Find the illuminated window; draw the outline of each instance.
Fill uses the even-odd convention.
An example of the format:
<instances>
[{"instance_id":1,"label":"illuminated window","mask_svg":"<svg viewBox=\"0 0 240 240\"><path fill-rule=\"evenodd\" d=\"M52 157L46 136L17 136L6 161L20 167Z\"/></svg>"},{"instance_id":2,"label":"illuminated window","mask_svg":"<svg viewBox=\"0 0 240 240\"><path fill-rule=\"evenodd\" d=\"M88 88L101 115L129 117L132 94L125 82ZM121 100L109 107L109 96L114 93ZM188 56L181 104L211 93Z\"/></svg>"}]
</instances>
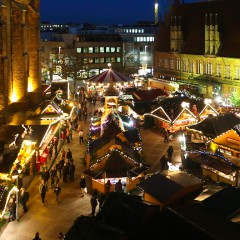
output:
<instances>
[{"instance_id":1,"label":"illuminated window","mask_svg":"<svg viewBox=\"0 0 240 240\"><path fill-rule=\"evenodd\" d=\"M106 47L106 52L110 52L110 47Z\"/></svg>"},{"instance_id":2,"label":"illuminated window","mask_svg":"<svg viewBox=\"0 0 240 240\"><path fill-rule=\"evenodd\" d=\"M83 48L83 53L88 53L88 48L86 47Z\"/></svg>"},{"instance_id":3,"label":"illuminated window","mask_svg":"<svg viewBox=\"0 0 240 240\"><path fill-rule=\"evenodd\" d=\"M221 77L222 73L221 75L221 64L219 63L217 63L216 68L216 75L217 77Z\"/></svg>"},{"instance_id":4,"label":"illuminated window","mask_svg":"<svg viewBox=\"0 0 240 240\"><path fill-rule=\"evenodd\" d=\"M188 71L188 67L187 60L185 58L183 61L183 70L182 68L183 72L187 72Z\"/></svg>"},{"instance_id":5,"label":"illuminated window","mask_svg":"<svg viewBox=\"0 0 240 240\"><path fill-rule=\"evenodd\" d=\"M110 63L111 61L111 59L110 58L106 58L106 63Z\"/></svg>"},{"instance_id":6,"label":"illuminated window","mask_svg":"<svg viewBox=\"0 0 240 240\"><path fill-rule=\"evenodd\" d=\"M89 53L93 53L93 47L89 47L88 50Z\"/></svg>"},{"instance_id":7,"label":"illuminated window","mask_svg":"<svg viewBox=\"0 0 240 240\"><path fill-rule=\"evenodd\" d=\"M115 62L115 57L111 57L111 58L110 62L113 63Z\"/></svg>"},{"instance_id":8,"label":"illuminated window","mask_svg":"<svg viewBox=\"0 0 240 240\"><path fill-rule=\"evenodd\" d=\"M99 51L99 47L95 47L95 53L98 53Z\"/></svg>"},{"instance_id":9,"label":"illuminated window","mask_svg":"<svg viewBox=\"0 0 240 240\"><path fill-rule=\"evenodd\" d=\"M104 63L105 62L104 58L100 58L100 63Z\"/></svg>"},{"instance_id":10,"label":"illuminated window","mask_svg":"<svg viewBox=\"0 0 240 240\"><path fill-rule=\"evenodd\" d=\"M94 62L97 63L99 63L99 58L95 58Z\"/></svg>"},{"instance_id":11,"label":"illuminated window","mask_svg":"<svg viewBox=\"0 0 240 240\"><path fill-rule=\"evenodd\" d=\"M235 74L234 78L238 80L240 79L240 66L238 65L236 65L235 68Z\"/></svg>"},{"instance_id":12,"label":"illuminated window","mask_svg":"<svg viewBox=\"0 0 240 240\"><path fill-rule=\"evenodd\" d=\"M77 48L77 53L82 53L82 48Z\"/></svg>"},{"instance_id":13,"label":"illuminated window","mask_svg":"<svg viewBox=\"0 0 240 240\"><path fill-rule=\"evenodd\" d=\"M201 74L201 72L202 64L200 60L197 61L197 65L196 68L197 66L196 71L197 74Z\"/></svg>"},{"instance_id":14,"label":"illuminated window","mask_svg":"<svg viewBox=\"0 0 240 240\"><path fill-rule=\"evenodd\" d=\"M225 70L225 78L230 79L230 65L226 65Z\"/></svg>"},{"instance_id":15,"label":"illuminated window","mask_svg":"<svg viewBox=\"0 0 240 240\"><path fill-rule=\"evenodd\" d=\"M117 57L116 59L117 63L120 63L121 61L121 57Z\"/></svg>"},{"instance_id":16,"label":"illuminated window","mask_svg":"<svg viewBox=\"0 0 240 240\"><path fill-rule=\"evenodd\" d=\"M104 47L100 47L100 53L104 53Z\"/></svg>"},{"instance_id":17,"label":"illuminated window","mask_svg":"<svg viewBox=\"0 0 240 240\"><path fill-rule=\"evenodd\" d=\"M205 63L204 64L204 74L208 75L212 75L212 63L208 62L207 62Z\"/></svg>"},{"instance_id":18,"label":"illuminated window","mask_svg":"<svg viewBox=\"0 0 240 240\"><path fill-rule=\"evenodd\" d=\"M177 58L177 70L180 71L181 69L181 62L180 58Z\"/></svg>"},{"instance_id":19,"label":"illuminated window","mask_svg":"<svg viewBox=\"0 0 240 240\"><path fill-rule=\"evenodd\" d=\"M117 47L117 52L121 52L121 47Z\"/></svg>"},{"instance_id":20,"label":"illuminated window","mask_svg":"<svg viewBox=\"0 0 240 240\"><path fill-rule=\"evenodd\" d=\"M111 47L111 52L115 52L116 50L116 48L115 47Z\"/></svg>"},{"instance_id":21,"label":"illuminated window","mask_svg":"<svg viewBox=\"0 0 240 240\"><path fill-rule=\"evenodd\" d=\"M194 72L194 64L193 60L189 60L189 72L192 73Z\"/></svg>"},{"instance_id":22,"label":"illuminated window","mask_svg":"<svg viewBox=\"0 0 240 240\"><path fill-rule=\"evenodd\" d=\"M170 69L173 70L174 68L174 59L172 58L170 58Z\"/></svg>"},{"instance_id":23,"label":"illuminated window","mask_svg":"<svg viewBox=\"0 0 240 240\"><path fill-rule=\"evenodd\" d=\"M167 69L168 69L168 59L164 59L164 68Z\"/></svg>"}]
</instances>

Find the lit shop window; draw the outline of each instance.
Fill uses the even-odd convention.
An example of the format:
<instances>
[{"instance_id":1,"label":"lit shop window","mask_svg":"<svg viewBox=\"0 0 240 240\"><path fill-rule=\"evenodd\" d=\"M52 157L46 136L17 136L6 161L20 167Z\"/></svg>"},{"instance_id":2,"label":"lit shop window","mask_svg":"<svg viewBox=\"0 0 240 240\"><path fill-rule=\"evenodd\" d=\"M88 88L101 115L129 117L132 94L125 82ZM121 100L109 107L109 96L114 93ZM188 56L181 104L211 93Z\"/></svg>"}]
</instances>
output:
<instances>
[{"instance_id":1,"label":"lit shop window","mask_svg":"<svg viewBox=\"0 0 240 240\"><path fill-rule=\"evenodd\" d=\"M100 53L104 53L104 47L100 47Z\"/></svg>"}]
</instances>

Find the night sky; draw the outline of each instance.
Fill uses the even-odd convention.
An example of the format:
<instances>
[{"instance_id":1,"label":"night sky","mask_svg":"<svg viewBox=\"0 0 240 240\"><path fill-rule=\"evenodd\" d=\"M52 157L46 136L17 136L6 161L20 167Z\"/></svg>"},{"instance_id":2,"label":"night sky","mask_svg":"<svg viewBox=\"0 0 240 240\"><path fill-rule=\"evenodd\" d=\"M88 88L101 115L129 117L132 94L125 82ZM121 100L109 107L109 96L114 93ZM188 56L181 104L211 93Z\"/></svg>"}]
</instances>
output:
<instances>
[{"instance_id":1,"label":"night sky","mask_svg":"<svg viewBox=\"0 0 240 240\"><path fill-rule=\"evenodd\" d=\"M79 23L85 23L106 24L110 25L115 24L134 24L139 21L154 21L154 0L40 0L40 7L41 21L47 21L51 23L64 23L68 22ZM159 6L159 13L164 12L160 9L164 9L165 2L169 3L169 0L158 0ZM185 3L192 2L199 2L204 0L185 0Z\"/></svg>"}]
</instances>

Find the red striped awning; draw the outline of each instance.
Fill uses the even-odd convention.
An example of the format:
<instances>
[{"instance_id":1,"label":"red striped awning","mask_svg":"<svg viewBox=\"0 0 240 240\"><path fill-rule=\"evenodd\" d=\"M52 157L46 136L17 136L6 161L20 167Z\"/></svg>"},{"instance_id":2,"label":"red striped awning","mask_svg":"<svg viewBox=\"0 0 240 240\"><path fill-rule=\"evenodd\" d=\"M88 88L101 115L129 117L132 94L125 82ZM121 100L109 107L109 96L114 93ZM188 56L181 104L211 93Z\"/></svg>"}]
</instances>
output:
<instances>
[{"instance_id":1,"label":"red striped awning","mask_svg":"<svg viewBox=\"0 0 240 240\"><path fill-rule=\"evenodd\" d=\"M112 70L113 69L108 69L100 74L90 78L91 79L88 79L89 82L102 83L110 83L112 81L114 83L122 83L132 81L132 79L131 78L120 73Z\"/></svg>"}]
</instances>

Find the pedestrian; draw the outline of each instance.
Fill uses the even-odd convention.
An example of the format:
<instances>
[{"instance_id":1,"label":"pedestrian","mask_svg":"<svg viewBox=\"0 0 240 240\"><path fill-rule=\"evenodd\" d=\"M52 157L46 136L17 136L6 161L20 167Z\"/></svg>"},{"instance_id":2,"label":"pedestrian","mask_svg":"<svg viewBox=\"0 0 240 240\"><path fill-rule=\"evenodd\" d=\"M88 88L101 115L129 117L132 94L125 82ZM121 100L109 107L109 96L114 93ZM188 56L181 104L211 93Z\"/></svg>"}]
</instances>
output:
<instances>
[{"instance_id":1,"label":"pedestrian","mask_svg":"<svg viewBox=\"0 0 240 240\"><path fill-rule=\"evenodd\" d=\"M168 136L168 131L165 131L164 139L164 143L168 142L169 141Z\"/></svg>"},{"instance_id":2,"label":"pedestrian","mask_svg":"<svg viewBox=\"0 0 240 240\"><path fill-rule=\"evenodd\" d=\"M120 178L117 183L115 185L115 191L118 192L122 192L123 191L122 187L122 183Z\"/></svg>"},{"instance_id":3,"label":"pedestrian","mask_svg":"<svg viewBox=\"0 0 240 240\"><path fill-rule=\"evenodd\" d=\"M67 143L70 143L70 131L68 127L66 130L65 138L66 136Z\"/></svg>"},{"instance_id":4,"label":"pedestrian","mask_svg":"<svg viewBox=\"0 0 240 240\"><path fill-rule=\"evenodd\" d=\"M42 179L40 184L39 187L39 191L41 195L42 205L45 205L45 198L47 190L46 184L44 180Z\"/></svg>"},{"instance_id":5,"label":"pedestrian","mask_svg":"<svg viewBox=\"0 0 240 240\"><path fill-rule=\"evenodd\" d=\"M80 129L78 135L79 135L79 139L80 145L82 144L84 139L83 135L83 131L84 130Z\"/></svg>"},{"instance_id":6,"label":"pedestrian","mask_svg":"<svg viewBox=\"0 0 240 240\"><path fill-rule=\"evenodd\" d=\"M39 233L40 232L36 232L35 237L34 236L33 240L41 240Z\"/></svg>"},{"instance_id":7,"label":"pedestrian","mask_svg":"<svg viewBox=\"0 0 240 240\"><path fill-rule=\"evenodd\" d=\"M28 209L27 208L26 204L29 198L29 194L27 191L26 192L24 188L23 188L20 189L20 194L19 201L21 204L23 208L24 213L26 213Z\"/></svg>"},{"instance_id":8,"label":"pedestrian","mask_svg":"<svg viewBox=\"0 0 240 240\"><path fill-rule=\"evenodd\" d=\"M107 183L105 185L105 193L109 193L111 191L111 187L112 185L110 181L111 180L107 180Z\"/></svg>"},{"instance_id":9,"label":"pedestrian","mask_svg":"<svg viewBox=\"0 0 240 240\"><path fill-rule=\"evenodd\" d=\"M167 159L166 155L163 155L160 160L160 172L167 170L167 165L166 167L167 163Z\"/></svg>"},{"instance_id":10,"label":"pedestrian","mask_svg":"<svg viewBox=\"0 0 240 240\"><path fill-rule=\"evenodd\" d=\"M70 162L69 169L69 179L70 181L74 181L75 167L74 163L72 162Z\"/></svg>"},{"instance_id":11,"label":"pedestrian","mask_svg":"<svg viewBox=\"0 0 240 240\"><path fill-rule=\"evenodd\" d=\"M61 190L61 188L59 184L60 183L56 184L55 189L54 187L54 191L56 195L56 200L58 204L59 202L59 197Z\"/></svg>"},{"instance_id":12,"label":"pedestrian","mask_svg":"<svg viewBox=\"0 0 240 240\"><path fill-rule=\"evenodd\" d=\"M97 198L99 205L99 210L101 210L103 204L105 199L105 197L104 193L100 193L98 196L98 200Z\"/></svg>"},{"instance_id":13,"label":"pedestrian","mask_svg":"<svg viewBox=\"0 0 240 240\"><path fill-rule=\"evenodd\" d=\"M67 159L72 160L72 153L70 149L68 149L66 153L66 157Z\"/></svg>"},{"instance_id":14,"label":"pedestrian","mask_svg":"<svg viewBox=\"0 0 240 240\"><path fill-rule=\"evenodd\" d=\"M170 145L167 150L168 158L168 160L171 164L172 160L173 150L173 146L171 145Z\"/></svg>"},{"instance_id":15,"label":"pedestrian","mask_svg":"<svg viewBox=\"0 0 240 240\"><path fill-rule=\"evenodd\" d=\"M82 197L84 197L86 188L86 180L84 175L81 175L80 182L81 196Z\"/></svg>"},{"instance_id":16,"label":"pedestrian","mask_svg":"<svg viewBox=\"0 0 240 240\"><path fill-rule=\"evenodd\" d=\"M55 180L55 179L57 175L57 171L56 166L54 167L52 167L50 171L51 186L52 190L54 188Z\"/></svg>"},{"instance_id":17,"label":"pedestrian","mask_svg":"<svg viewBox=\"0 0 240 240\"><path fill-rule=\"evenodd\" d=\"M92 196L90 200L92 210L91 215L94 216L95 216L96 208L98 204L96 194L92 195Z\"/></svg>"},{"instance_id":18,"label":"pedestrian","mask_svg":"<svg viewBox=\"0 0 240 240\"><path fill-rule=\"evenodd\" d=\"M16 219L16 197L14 194L10 197L7 208L9 212L9 215L8 222L13 221Z\"/></svg>"}]
</instances>

